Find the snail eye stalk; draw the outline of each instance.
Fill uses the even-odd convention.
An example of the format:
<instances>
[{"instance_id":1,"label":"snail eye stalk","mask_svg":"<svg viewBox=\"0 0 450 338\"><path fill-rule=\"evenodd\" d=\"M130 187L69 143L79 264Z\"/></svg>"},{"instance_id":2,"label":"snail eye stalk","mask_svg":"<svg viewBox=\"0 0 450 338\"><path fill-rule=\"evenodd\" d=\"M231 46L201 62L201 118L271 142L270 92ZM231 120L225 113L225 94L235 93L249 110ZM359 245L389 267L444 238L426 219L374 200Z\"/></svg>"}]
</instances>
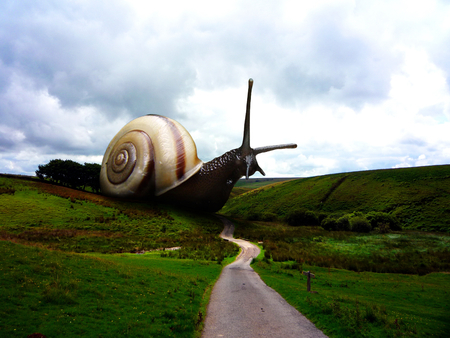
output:
<instances>
[{"instance_id":1,"label":"snail eye stalk","mask_svg":"<svg viewBox=\"0 0 450 338\"><path fill-rule=\"evenodd\" d=\"M260 147L252 149L250 145L250 119L251 97L253 84L253 80L251 77L248 82L248 91L246 109L246 113L244 125L243 141L240 148L241 150L247 166L246 171L246 180L251 176L250 172L252 166L255 166L255 171L259 171L263 176L266 176L264 172L257 162L256 155L274 150L291 148L295 148L298 146L292 143L290 144L285 144L270 146Z\"/></svg>"}]
</instances>

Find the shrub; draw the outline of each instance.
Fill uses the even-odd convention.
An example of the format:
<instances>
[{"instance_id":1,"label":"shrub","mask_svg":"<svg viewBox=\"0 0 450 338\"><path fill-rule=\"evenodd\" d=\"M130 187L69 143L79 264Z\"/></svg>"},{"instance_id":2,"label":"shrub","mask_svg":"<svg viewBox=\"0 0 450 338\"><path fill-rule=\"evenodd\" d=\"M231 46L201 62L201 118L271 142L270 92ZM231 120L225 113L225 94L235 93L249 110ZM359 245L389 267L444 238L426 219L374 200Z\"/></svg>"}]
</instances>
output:
<instances>
[{"instance_id":1,"label":"shrub","mask_svg":"<svg viewBox=\"0 0 450 338\"><path fill-rule=\"evenodd\" d=\"M351 230L355 232L370 232L372 229L372 227L369 221L363 216L355 216L350 219Z\"/></svg>"},{"instance_id":2,"label":"shrub","mask_svg":"<svg viewBox=\"0 0 450 338\"><path fill-rule=\"evenodd\" d=\"M384 223L379 223L376 229L377 232L381 234L383 234L391 232L391 230L388 224Z\"/></svg>"},{"instance_id":3,"label":"shrub","mask_svg":"<svg viewBox=\"0 0 450 338\"><path fill-rule=\"evenodd\" d=\"M275 213L272 213L267 211L259 212L254 210L250 210L245 216L245 219L251 221L265 221L267 222L276 221L278 217L277 216Z\"/></svg>"},{"instance_id":4,"label":"shrub","mask_svg":"<svg viewBox=\"0 0 450 338\"><path fill-rule=\"evenodd\" d=\"M295 209L290 212L286 217L286 221L289 225L294 226L310 225L314 226L315 225L319 225L319 220L317 215L312 211L301 208L299 209Z\"/></svg>"},{"instance_id":5,"label":"shrub","mask_svg":"<svg viewBox=\"0 0 450 338\"><path fill-rule=\"evenodd\" d=\"M352 228L350 222L350 216L347 214L338 219L337 222L337 230L342 231L350 231Z\"/></svg>"},{"instance_id":6,"label":"shrub","mask_svg":"<svg viewBox=\"0 0 450 338\"><path fill-rule=\"evenodd\" d=\"M337 222L336 218L332 217L333 216L328 216L328 217L322 220L321 225L325 230L332 231L336 231L337 229Z\"/></svg>"},{"instance_id":7,"label":"shrub","mask_svg":"<svg viewBox=\"0 0 450 338\"><path fill-rule=\"evenodd\" d=\"M260 216L261 221L264 221L269 222L277 220L277 215L273 213L269 212L263 212Z\"/></svg>"},{"instance_id":8,"label":"shrub","mask_svg":"<svg viewBox=\"0 0 450 338\"><path fill-rule=\"evenodd\" d=\"M318 215L319 224L321 224L322 221L328 217L328 213L323 212L319 212Z\"/></svg>"},{"instance_id":9,"label":"shrub","mask_svg":"<svg viewBox=\"0 0 450 338\"><path fill-rule=\"evenodd\" d=\"M261 217L260 218L260 214L253 210L252 210L248 212L245 217L246 220L255 221L259 221Z\"/></svg>"},{"instance_id":10,"label":"shrub","mask_svg":"<svg viewBox=\"0 0 450 338\"><path fill-rule=\"evenodd\" d=\"M369 212L366 216L367 220L371 223L372 228L377 228L379 224L383 224L388 226L391 230L399 231L403 229L402 228L398 220L393 216L387 213L383 212L379 212L371 211L373 212Z\"/></svg>"}]
</instances>

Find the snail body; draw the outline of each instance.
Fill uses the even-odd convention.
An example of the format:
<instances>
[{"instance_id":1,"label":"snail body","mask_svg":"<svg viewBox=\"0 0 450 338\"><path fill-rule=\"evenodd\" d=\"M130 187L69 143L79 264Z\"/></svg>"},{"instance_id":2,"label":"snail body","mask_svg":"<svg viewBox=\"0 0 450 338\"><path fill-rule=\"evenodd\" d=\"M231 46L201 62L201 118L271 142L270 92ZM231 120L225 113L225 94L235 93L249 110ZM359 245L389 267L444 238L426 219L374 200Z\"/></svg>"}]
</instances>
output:
<instances>
[{"instance_id":1,"label":"snail body","mask_svg":"<svg viewBox=\"0 0 450 338\"><path fill-rule=\"evenodd\" d=\"M257 171L265 175L255 159L257 154L277 149L296 148L296 144L288 144L264 147L254 149L250 147L250 108L251 92L253 82L250 78L249 84L243 142L241 147L229 151L222 155L208 162L203 162L198 158L195 144L191 136L181 124L169 118L157 115L149 115L140 117L130 122L122 128L110 143L105 152L103 159L100 177L101 190L104 195L126 198L154 198L162 201L208 211L219 211L226 202L235 183L244 175L247 179Z\"/></svg>"}]
</instances>

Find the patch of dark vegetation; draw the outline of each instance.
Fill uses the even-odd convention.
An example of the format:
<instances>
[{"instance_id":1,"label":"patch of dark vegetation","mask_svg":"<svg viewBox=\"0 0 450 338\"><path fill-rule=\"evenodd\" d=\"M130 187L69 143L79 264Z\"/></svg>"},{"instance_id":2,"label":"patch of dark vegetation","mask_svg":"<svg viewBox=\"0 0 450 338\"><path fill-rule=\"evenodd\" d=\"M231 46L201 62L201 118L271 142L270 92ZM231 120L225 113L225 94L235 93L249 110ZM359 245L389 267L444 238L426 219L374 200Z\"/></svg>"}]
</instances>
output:
<instances>
[{"instance_id":1,"label":"patch of dark vegetation","mask_svg":"<svg viewBox=\"0 0 450 338\"><path fill-rule=\"evenodd\" d=\"M227 257L231 257L237 254L239 250L237 246L230 242L224 241L216 235L211 234L209 235L201 235L198 237L193 237L188 241L184 242L180 250L164 251L161 253L161 257L177 258L182 259L205 260L216 261L219 265Z\"/></svg>"},{"instance_id":2,"label":"patch of dark vegetation","mask_svg":"<svg viewBox=\"0 0 450 338\"><path fill-rule=\"evenodd\" d=\"M3 194L5 194L14 195L15 191L15 189L8 187L0 187L0 195Z\"/></svg>"},{"instance_id":3,"label":"patch of dark vegetation","mask_svg":"<svg viewBox=\"0 0 450 338\"><path fill-rule=\"evenodd\" d=\"M290 211L285 218L286 221L289 225L294 226L302 226L309 225L313 226L318 225L320 224L319 217L314 211L309 210L302 208L298 208Z\"/></svg>"},{"instance_id":4,"label":"patch of dark vegetation","mask_svg":"<svg viewBox=\"0 0 450 338\"><path fill-rule=\"evenodd\" d=\"M326 192L323 198L320 202L321 202L321 205L326 202L332 193L344 182L347 177L348 176L344 176L340 178L334 183L333 183L329 190Z\"/></svg>"},{"instance_id":5,"label":"patch of dark vegetation","mask_svg":"<svg viewBox=\"0 0 450 338\"><path fill-rule=\"evenodd\" d=\"M365 215L366 219L370 222L370 224L374 230L376 228L383 228L382 232L387 232L387 228L388 229L395 231L399 231L403 230L399 222L396 217L388 213L382 212L375 212L373 211L368 213Z\"/></svg>"},{"instance_id":6,"label":"patch of dark vegetation","mask_svg":"<svg viewBox=\"0 0 450 338\"><path fill-rule=\"evenodd\" d=\"M374 230L378 232L385 233L392 231L401 231L402 227L396 218L388 213L380 212L370 212L366 214L359 212L355 212L342 215L338 214L327 214L323 212L317 212L303 208L296 208L289 211L283 220L290 226L321 226L323 229L331 231L348 231L364 233L368 233ZM250 211L245 219L251 221L273 222L277 220L277 216L269 212L264 212L260 214Z\"/></svg>"}]
</instances>

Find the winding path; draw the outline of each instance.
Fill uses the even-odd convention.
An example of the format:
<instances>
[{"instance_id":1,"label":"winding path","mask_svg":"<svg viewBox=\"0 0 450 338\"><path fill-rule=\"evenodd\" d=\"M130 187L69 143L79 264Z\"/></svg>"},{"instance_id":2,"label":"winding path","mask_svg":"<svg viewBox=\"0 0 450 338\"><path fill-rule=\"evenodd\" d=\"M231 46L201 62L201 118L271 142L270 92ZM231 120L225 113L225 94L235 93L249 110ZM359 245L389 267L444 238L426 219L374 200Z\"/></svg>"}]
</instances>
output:
<instances>
[{"instance_id":1,"label":"winding path","mask_svg":"<svg viewBox=\"0 0 450 338\"><path fill-rule=\"evenodd\" d=\"M220 237L238 244L242 250L236 261L224 268L213 289L207 311L204 330L202 334L202 338L223 337L229 338L264 337L303 337L308 338L327 337L305 317L289 304L276 292L265 284L258 275L250 266L252 259L258 255L260 251L258 247L246 241L233 238L234 227L233 223L225 218L220 217L225 225Z\"/></svg>"}]
</instances>

